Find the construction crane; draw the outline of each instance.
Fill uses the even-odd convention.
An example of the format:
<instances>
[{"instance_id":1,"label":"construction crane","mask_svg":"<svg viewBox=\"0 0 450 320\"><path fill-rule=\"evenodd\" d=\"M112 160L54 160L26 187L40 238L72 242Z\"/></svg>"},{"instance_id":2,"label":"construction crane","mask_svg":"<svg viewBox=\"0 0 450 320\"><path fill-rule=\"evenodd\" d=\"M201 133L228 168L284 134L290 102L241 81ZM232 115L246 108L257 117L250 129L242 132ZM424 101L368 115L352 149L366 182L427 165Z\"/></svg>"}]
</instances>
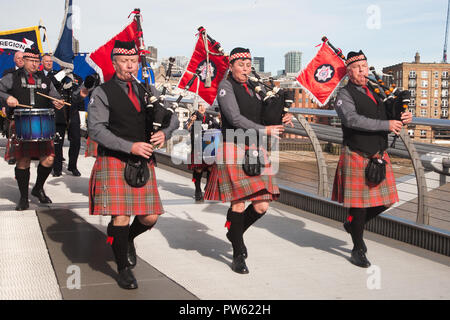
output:
<instances>
[{"instance_id":1,"label":"construction crane","mask_svg":"<svg viewBox=\"0 0 450 320\"><path fill-rule=\"evenodd\" d=\"M443 58L443 63L447 63L447 41L448 35L449 19L450 1L450 0L448 2L447 17L446 24L445 39L444 43Z\"/></svg>"}]
</instances>

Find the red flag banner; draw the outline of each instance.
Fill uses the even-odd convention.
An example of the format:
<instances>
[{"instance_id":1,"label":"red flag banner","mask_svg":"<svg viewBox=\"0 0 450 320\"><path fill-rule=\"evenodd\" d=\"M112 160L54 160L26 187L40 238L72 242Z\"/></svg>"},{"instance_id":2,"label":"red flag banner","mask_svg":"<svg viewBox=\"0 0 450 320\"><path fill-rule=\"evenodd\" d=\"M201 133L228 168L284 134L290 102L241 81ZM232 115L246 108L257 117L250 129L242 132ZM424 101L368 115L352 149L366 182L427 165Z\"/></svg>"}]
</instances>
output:
<instances>
[{"instance_id":1,"label":"red flag banner","mask_svg":"<svg viewBox=\"0 0 450 320\"><path fill-rule=\"evenodd\" d=\"M221 54L217 49L217 43L213 45L209 39L207 39L208 45L208 58L205 46L204 37L200 31L198 38L193 54L187 67L178 85L179 88L184 89L188 83L193 78L194 74L198 74L198 78L188 90L195 93L198 88L198 95L207 103L212 105L217 95L218 85L223 78L229 66L229 57ZM209 61L209 70L211 78L211 87L205 87L205 82L207 82L207 57Z\"/></svg>"},{"instance_id":2,"label":"red flag banner","mask_svg":"<svg viewBox=\"0 0 450 320\"><path fill-rule=\"evenodd\" d=\"M100 75L101 79L105 82L112 78L115 72L112 63L111 56L111 52L114 46L115 40L126 41L134 41L139 48L139 41L137 27L137 22L134 20L118 34L96 50L87 56L86 59L87 63Z\"/></svg>"},{"instance_id":3,"label":"red flag banner","mask_svg":"<svg viewBox=\"0 0 450 320\"><path fill-rule=\"evenodd\" d=\"M347 73L344 61L336 55L336 53L324 42L316 55L307 66L307 67L300 72L297 78L296 78L302 88L311 96L312 100L322 107L327 104L331 96Z\"/></svg>"}]
</instances>

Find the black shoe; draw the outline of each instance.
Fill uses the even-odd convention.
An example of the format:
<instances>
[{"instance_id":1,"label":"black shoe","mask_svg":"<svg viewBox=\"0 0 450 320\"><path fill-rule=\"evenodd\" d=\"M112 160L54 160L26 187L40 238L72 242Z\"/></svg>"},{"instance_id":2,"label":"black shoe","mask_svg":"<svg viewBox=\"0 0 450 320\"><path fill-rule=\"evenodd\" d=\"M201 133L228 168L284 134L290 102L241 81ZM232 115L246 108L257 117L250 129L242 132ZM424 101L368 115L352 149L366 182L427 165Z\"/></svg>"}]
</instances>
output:
<instances>
[{"instance_id":1,"label":"black shoe","mask_svg":"<svg viewBox=\"0 0 450 320\"><path fill-rule=\"evenodd\" d=\"M29 208L29 203L28 198L23 198L21 197L18 204L17 205L15 209L15 210L20 211L25 210Z\"/></svg>"},{"instance_id":2,"label":"black shoe","mask_svg":"<svg viewBox=\"0 0 450 320\"><path fill-rule=\"evenodd\" d=\"M362 249L353 249L352 252L350 260L351 263L355 264L355 265L363 268L367 268L371 265L369 261L368 261L364 252Z\"/></svg>"},{"instance_id":3,"label":"black shoe","mask_svg":"<svg viewBox=\"0 0 450 320\"><path fill-rule=\"evenodd\" d=\"M81 176L81 174L78 170L77 168L72 168L74 169L68 169L68 171L71 171L73 175L77 177L80 176Z\"/></svg>"},{"instance_id":4,"label":"black shoe","mask_svg":"<svg viewBox=\"0 0 450 320\"><path fill-rule=\"evenodd\" d=\"M16 163L16 159L10 159L9 161L8 159L8 164L11 165L17 164Z\"/></svg>"},{"instance_id":5,"label":"black shoe","mask_svg":"<svg viewBox=\"0 0 450 320\"><path fill-rule=\"evenodd\" d=\"M38 190L34 188L33 188L31 192L32 195L38 198L40 203L52 203L51 199L46 195L43 189Z\"/></svg>"},{"instance_id":6,"label":"black shoe","mask_svg":"<svg viewBox=\"0 0 450 320\"><path fill-rule=\"evenodd\" d=\"M248 274L249 272L249 271L245 263L245 259L243 255L241 254L234 258L233 259L231 267L231 268L234 272L242 274Z\"/></svg>"},{"instance_id":7,"label":"black shoe","mask_svg":"<svg viewBox=\"0 0 450 320\"><path fill-rule=\"evenodd\" d=\"M199 202L204 200L203 198L203 194L201 190L199 190L195 192L195 201Z\"/></svg>"},{"instance_id":8,"label":"black shoe","mask_svg":"<svg viewBox=\"0 0 450 320\"><path fill-rule=\"evenodd\" d=\"M127 261L130 268L134 268L135 267L137 262L135 246L133 241L128 241Z\"/></svg>"},{"instance_id":9,"label":"black shoe","mask_svg":"<svg viewBox=\"0 0 450 320\"><path fill-rule=\"evenodd\" d=\"M62 172L60 171L53 171L52 173L53 177L58 177L62 175Z\"/></svg>"},{"instance_id":10,"label":"black shoe","mask_svg":"<svg viewBox=\"0 0 450 320\"><path fill-rule=\"evenodd\" d=\"M346 230L347 233L351 234L351 223L349 221L345 221L343 225L345 230ZM362 247L363 245L362 249L364 253L367 253L367 248L363 240L362 243Z\"/></svg>"},{"instance_id":11,"label":"black shoe","mask_svg":"<svg viewBox=\"0 0 450 320\"><path fill-rule=\"evenodd\" d=\"M241 253L245 260L246 259L248 258L248 254L247 249L244 243L242 243L241 252ZM227 231L226 235L227 239L231 242L231 240L229 236L229 234Z\"/></svg>"},{"instance_id":12,"label":"black shoe","mask_svg":"<svg viewBox=\"0 0 450 320\"><path fill-rule=\"evenodd\" d=\"M118 277L117 281L119 286L124 289L137 289L138 285L136 280L131 270L131 268L127 267L126 268L120 271Z\"/></svg>"}]
</instances>

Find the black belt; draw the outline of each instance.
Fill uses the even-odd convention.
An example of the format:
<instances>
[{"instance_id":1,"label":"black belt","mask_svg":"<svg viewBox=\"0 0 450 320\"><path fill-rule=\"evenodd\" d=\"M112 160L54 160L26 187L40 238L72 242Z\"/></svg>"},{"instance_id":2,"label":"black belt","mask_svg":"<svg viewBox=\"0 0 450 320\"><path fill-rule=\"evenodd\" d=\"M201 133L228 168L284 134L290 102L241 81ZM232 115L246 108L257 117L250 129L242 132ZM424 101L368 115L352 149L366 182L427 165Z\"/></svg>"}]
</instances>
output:
<instances>
[{"instance_id":1,"label":"black belt","mask_svg":"<svg viewBox=\"0 0 450 320\"><path fill-rule=\"evenodd\" d=\"M97 152L98 156L104 156L113 157L123 162L127 162L128 160L132 160L136 162L143 159L142 157L136 155L130 154L123 152L110 149L105 147L101 145L98 145ZM144 159L148 161L148 162L152 160L155 164L156 166L156 160L153 154L152 155L149 159Z\"/></svg>"}]
</instances>

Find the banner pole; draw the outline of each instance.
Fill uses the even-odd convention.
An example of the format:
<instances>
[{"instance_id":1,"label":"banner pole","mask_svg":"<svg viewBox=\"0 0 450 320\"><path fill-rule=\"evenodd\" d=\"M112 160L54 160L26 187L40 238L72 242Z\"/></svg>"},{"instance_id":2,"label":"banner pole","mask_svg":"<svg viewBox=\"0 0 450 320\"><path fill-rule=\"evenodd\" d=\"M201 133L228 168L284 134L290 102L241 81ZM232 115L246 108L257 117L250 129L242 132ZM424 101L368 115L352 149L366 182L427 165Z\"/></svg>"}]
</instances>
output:
<instances>
[{"instance_id":1,"label":"banner pole","mask_svg":"<svg viewBox=\"0 0 450 320\"><path fill-rule=\"evenodd\" d=\"M44 26L43 21L41 18L39 22L39 27L42 27L43 31L44 29L44 34L46 39L47 45L49 52L47 52L51 55L53 54L52 47L51 49L49 38L46 31L46 27Z\"/></svg>"}]
</instances>

